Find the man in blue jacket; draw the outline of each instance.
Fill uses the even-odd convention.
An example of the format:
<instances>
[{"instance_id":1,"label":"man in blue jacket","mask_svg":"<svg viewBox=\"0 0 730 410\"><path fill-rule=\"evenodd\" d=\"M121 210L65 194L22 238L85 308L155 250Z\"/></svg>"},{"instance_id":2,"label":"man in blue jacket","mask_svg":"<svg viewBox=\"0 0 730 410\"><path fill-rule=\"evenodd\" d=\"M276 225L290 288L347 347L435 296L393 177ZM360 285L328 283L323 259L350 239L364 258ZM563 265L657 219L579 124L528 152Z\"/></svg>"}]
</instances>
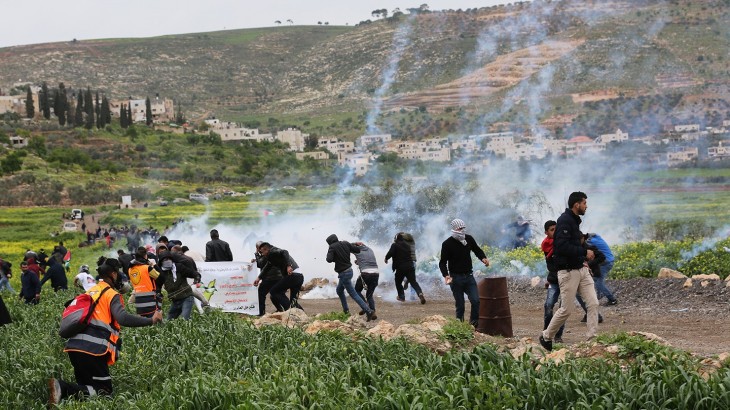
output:
<instances>
[{"instance_id":1,"label":"man in blue jacket","mask_svg":"<svg viewBox=\"0 0 730 410\"><path fill-rule=\"evenodd\" d=\"M608 305L616 305L618 302L612 292L610 291L605 283L609 273L614 264L614 257L609 246L601 236L595 233L587 233L587 245L594 246L605 256L605 261L600 266L600 276L594 276L594 279L597 296L599 300L604 296L608 298Z\"/></svg>"},{"instance_id":2,"label":"man in blue jacket","mask_svg":"<svg viewBox=\"0 0 730 410\"><path fill-rule=\"evenodd\" d=\"M581 221L580 216L584 215L587 209L587 195L582 192L572 192L568 200L568 207L558 219L554 239L553 261L558 271L558 282L563 301L565 301L553 316L548 327L542 333L539 338L541 344L547 351L552 350L552 339L571 314L575 308L574 302L577 293L581 295L586 304L587 310L587 338L591 339L596 336L598 323L598 302L592 276L587 263L595 258L593 251L582 246L581 241L583 236L579 228Z\"/></svg>"}]
</instances>

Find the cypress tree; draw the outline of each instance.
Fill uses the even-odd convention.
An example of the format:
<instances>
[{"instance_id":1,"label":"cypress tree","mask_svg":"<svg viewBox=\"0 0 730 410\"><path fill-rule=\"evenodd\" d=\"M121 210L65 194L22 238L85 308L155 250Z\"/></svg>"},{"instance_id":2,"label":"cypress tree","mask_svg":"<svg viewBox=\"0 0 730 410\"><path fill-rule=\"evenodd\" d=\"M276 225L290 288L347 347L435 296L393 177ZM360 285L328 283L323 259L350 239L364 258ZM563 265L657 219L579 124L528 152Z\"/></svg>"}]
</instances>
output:
<instances>
[{"instance_id":1,"label":"cypress tree","mask_svg":"<svg viewBox=\"0 0 730 410\"><path fill-rule=\"evenodd\" d=\"M127 108L127 113L128 117L127 124L128 126L132 126L134 124L134 120L132 111L131 104L129 104Z\"/></svg>"},{"instance_id":2,"label":"cypress tree","mask_svg":"<svg viewBox=\"0 0 730 410\"><path fill-rule=\"evenodd\" d=\"M34 118L35 114L35 109L33 101L33 96L30 87L28 87L26 99L25 103L26 111L26 116L31 119Z\"/></svg>"},{"instance_id":3,"label":"cypress tree","mask_svg":"<svg viewBox=\"0 0 730 410\"><path fill-rule=\"evenodd\" d=\"M63 83L59 83L59 85L54 102L54 112L58 119L59 125L64 126L66 123L66 113L68 104L65 86Z\"/></svg>"},{"instance_id":4,"label":"cypress tree","mask_svg":"<svg viewBox=\"0 0 730 410\"><path fill-rule=\"evenodd\" d=\"M47 83L43 82L41 91L39 95L39 101L40 109L45 119L50 119L50 110L49 93Z\"/></svg>"},{"instance_id":5,"label":"cypress tree","mask_svg":"<svg viewBox=\"0 0 730 410\"><path fill-rule=\"evenodd\" d=\"M86 117L85 126L86 129L90 129L94 127L95 120L94 105L93 96L89 87L87 89L84 100Z\"/></svg>"},{"instance_id":6,"label":"cypress tree","mask_svg":"<svg viewBox=\"0 0 730 410\"><path fill-rule=\"evenodd\" d=\"M121 104L119 118L119 120L121 128L127 128L127 119L126 108L124 104Z\"/></svg>"},{"instance_id":7,"label":"cypress tree","mask_svg":"<svg viewBox=\"0 0 730 410\"><path fill-rule=\"evenodd\" d=\"M74 122L75 126L81 126L83 123L84 102L83 97L83 91L79 89L78 93L77 102L75 110Z\"/></svg>"},{"instance_id":8,"label":"cypress tree","mask_svg":"<svg viewBox=\"0 0 730 410\"><path fill-rule=\"evenodd\" d=\"M102 129L104 125L103 120L101 114L101 107L98 90L97 89L95 96L95 108L94 110L96 118L96 124L98 129Z\"/></svg>"},{"instance_id":9,"label":"cypress tree","mask_svg":"<svg viewBox=\"0 0 730 410\"><path fill-rule=\"evenodd\" d=\"M69 102L67 98L66 111L66 116L67 124L71 127L75 127L75 109L73 101L73 99Z\"/></svg>"},{"instance_id":10,"label":"cypress tree","mask_svg":"<svg viewBox=\"0 0 730 410\"><path fill-rule=\"evenodd\" d=\"M146 125L149 126L151 125L153 121L151 105L151 102L149 97L147 97L145 102L146 106L146 110L145 114L146 118Z\"/></svg>"},{"instance_id":11,"label":"cypress tree","mask_svg":"<svg viewBox=\"0 0 730 410\"><path fill-rule=\"evenodd\" d=\"M105 95L103 97L102 95L101 108L101 113L100 115L103 122L104 126L110 124L111 124L111 114L110 105L108 100Z\"/></svg>"}]
</instances>

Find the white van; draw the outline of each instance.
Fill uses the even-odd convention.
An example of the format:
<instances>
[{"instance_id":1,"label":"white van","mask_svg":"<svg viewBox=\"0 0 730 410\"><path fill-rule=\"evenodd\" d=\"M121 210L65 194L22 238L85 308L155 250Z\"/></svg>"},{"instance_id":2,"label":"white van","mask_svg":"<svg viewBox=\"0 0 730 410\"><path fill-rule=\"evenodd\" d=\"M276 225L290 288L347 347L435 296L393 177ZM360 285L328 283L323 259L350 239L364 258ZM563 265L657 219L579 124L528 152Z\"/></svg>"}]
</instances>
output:
<instances>
[{"instance_id":1,"label":"white van","mask_svg":"<svg viewBox=\"0 0 730 410\"><path fill-rule=\"evenodd\" d=\"M71 214L71 219L73 220L80 219L78 220L83 219L82 216L83 213L81 209L72 209Z\"/></svg>"},{"instance_id":2,"label":"white van","mask_svg":"<svg viewBox=\"0 0 730 410\"><path fill-rule=\"evenodd\" d=\"M193 193L189 194L189 199L195 201L199 201L203 202L208 201L208 197L205 195L197 193Z\"/></svg>"},{"instance_id":3,"label":"white van","mask_svg":"<svg viewBox=\"0 0 730 410\"><path fill-rule=\"evenodd\" d=\"M66 232L76 232L78 229L78 227L76 223L74 222L65 222L63 225L63 230Z\"/></svg>"}]
</instances>

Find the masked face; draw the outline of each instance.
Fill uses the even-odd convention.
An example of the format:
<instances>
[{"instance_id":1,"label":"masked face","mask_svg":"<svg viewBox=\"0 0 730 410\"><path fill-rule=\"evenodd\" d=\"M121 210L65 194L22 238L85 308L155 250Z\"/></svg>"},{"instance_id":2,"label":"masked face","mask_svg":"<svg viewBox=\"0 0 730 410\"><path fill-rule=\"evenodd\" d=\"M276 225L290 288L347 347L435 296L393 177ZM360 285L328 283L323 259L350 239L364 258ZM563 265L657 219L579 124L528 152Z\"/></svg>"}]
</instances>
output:
<instances>
[{"instance_id":1,"label":"masked face","mask_svg":"<svg viewBox=\"0 0 730 410\"><path fill-rule=\"evenodd\" d=\"M163 270L171 270L173 265L173 261L170 259L166 259L161 262L161 266Z\"/></svg>"}]
</instances>

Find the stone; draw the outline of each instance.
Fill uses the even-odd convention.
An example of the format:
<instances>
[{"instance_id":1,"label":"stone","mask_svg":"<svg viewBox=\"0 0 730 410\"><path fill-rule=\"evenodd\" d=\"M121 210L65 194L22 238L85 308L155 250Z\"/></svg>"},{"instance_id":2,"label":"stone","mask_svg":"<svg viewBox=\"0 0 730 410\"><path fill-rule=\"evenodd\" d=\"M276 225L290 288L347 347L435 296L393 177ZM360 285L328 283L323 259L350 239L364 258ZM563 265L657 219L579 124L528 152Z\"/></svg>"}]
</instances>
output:
<instances>
[{"instance_id":1,"label":"stone","mask_svg":"<svg viewBox=\"0 0 730 410\"><path fill-rule=\"evenodd\" d=\"M301 293L303 294L308 292L314 288L317 287L322 287L330 283L328 279L324 278L314 278L312 279L302 286Z\"/></svg>"},{"instance_id":2,"label":"stone","mask_svg":"<svg viewBox=\"0 0 730 410\"><path fill-rule=\"evenodd\" d=\"M440 315L434 315L425 318L421 320L420 325L427 329L437 333L442 332L443 327L448 323L448 320L444 317Z\"/></svg>"},{"instance_id":3,"label":"stone","mask_svg":"<svg viewBox=\"0 0 730 410\"><path fill-rule=\"evenodd\" d=\"M330 320L315 320L315 321L306 326L305 333L310 334L314 334L318 333L322 331L339 331L346 334L350 334L354 332L354 330L351 325L340 321Z\"/></svg>"},{"instance_id":4,"label":"stone","mask_svg":"<svg viewBox=\"0 0 730 410\"><path fill-rule=\"evenodd\" d=\"M720 279L719 275L715 274L697 274L699 275L694 275L693 274L692 279L703 280L720 280Z\"/></svg>"},{"instance_id":5,"label":"stone","mask_svg":"<svg viewBox=\"0 0 730 410\"><path fill-rule=\"evenodd\" d=\"M264 316L254 321L254 325L257 329L258 328L265 326L274 325L281 325L281 320L272 317L268 315L264 315Z\"/></svg>"},{"instance_id":6,"label":"stone","mask_svg":"<svg viewBox=\"0 0 730 410\"><path fill-rule=\"evenodd\" d=\"M280 318L281 324L285 326L290 328L302 325L309 322L310 318L308 316L302 309L293 308L289 310L281 313Z\"/></svg>"},{"instance_id":7,"label":"stone","mask_svg":"<svg viewBox=\"0 0 730 410\"><path fill-rule=\"evenodd\" d=\"M396 329L394 325L387 321L381 320L373 327L367 331L367 335L371 337L381 338L384 340L389 340L394 337L394 333Z\"/></svg>"},{"instance_id":8,"label":"stone","mask_svg":"<svg viewBox=\"0 0 730 410\"><path fill-rule=\"evenodd\" d=\"M542 282L542 278L538 276L534 276L536 277L531 278L530 284L531 282L531 287L534 288L538 286Z\"/></svg>"},{"instance_id":9,"label":"stone","mask_svg":"<svg viewBox=\"0 0 730 410\"><path fill-rule=\"evenodd\" d=\"M633 331L627 333L628 335L637 336L642 336L648 340L654 341L663 345L667 346L671 346L665 339L655 334L647 332Z\"/></svg>"},{"instance_id":10,"label":"stone","mask_svg":"<svg viewBox=\"0 0 730 410\"><path fill-rule=\"evenodd\" d=\"M704 280L700 282L700 284L702 287L706 287L708 286L710 282L708 280Z\"/></svg>"},{"instance_id":11,"label":"stone","mask_svg":"<svg viewBox=\"0 0 730 410\"><path fill-rule=\"evenodd\" d=\"M691 288L693 285L692 279L691 278L687 278L683 285L684 288Z\"/></svg>"},{"instance_id":12,"label":"stone","mask_svg":"<svg viewBox=\"0 0 730 410\"><path fill-rule=\"evenodd\" d=\"M687 276L678 271L667 268L661 268L657 276L657 278L662 279L669 278L682 279L687 277Z\"/></svg>"}]
</instances>

